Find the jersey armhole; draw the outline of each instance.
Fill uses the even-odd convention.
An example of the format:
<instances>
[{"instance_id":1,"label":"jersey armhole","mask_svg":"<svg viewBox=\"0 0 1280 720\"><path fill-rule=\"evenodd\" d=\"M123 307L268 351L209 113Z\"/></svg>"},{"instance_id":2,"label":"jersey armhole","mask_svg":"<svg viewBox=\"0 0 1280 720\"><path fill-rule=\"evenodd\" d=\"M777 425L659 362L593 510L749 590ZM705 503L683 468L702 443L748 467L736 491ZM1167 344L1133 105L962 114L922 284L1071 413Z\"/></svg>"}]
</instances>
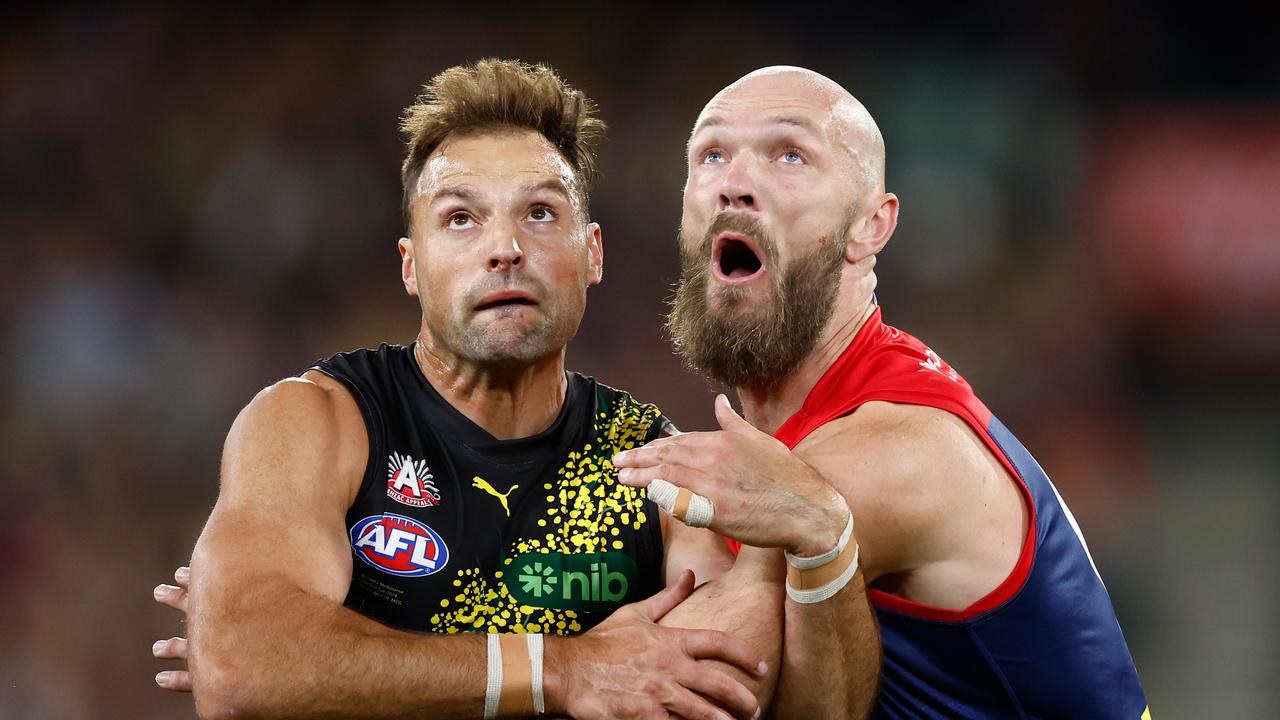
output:
<instances>
[{"instance_id":1,"label":"jersey armhole","mask_svg":"<svg viewBox=\"0 0 1280 720\"><path fill-rule=\"evenodd\" d=\"M859 397L849 410L838 417L846 416L865 403L876 401L932 407L949 413L961 419L979 438L1013 480L1028 513L1028 528L1016 563L1005 579L987 594L963 609L942 608L912 601L874 588L867 587L868 600L876 608L889 610L899 614L938 622L957 623L968 622L994 611L1012 600L1026 584L1034 563L1037 535L1037 515L1034 499L1026 481L978 417L964 404L948 396L934 393L904 390L891 392L878 392Z\"/></svg>"}]
</instances>

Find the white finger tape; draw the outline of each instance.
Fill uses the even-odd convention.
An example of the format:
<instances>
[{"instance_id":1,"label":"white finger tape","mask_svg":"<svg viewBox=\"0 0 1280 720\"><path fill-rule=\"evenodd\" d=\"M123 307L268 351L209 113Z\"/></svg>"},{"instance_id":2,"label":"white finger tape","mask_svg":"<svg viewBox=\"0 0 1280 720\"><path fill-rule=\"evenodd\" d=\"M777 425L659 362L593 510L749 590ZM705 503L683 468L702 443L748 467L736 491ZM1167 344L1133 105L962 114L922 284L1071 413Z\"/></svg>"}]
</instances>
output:
<instances>
[{"instance_id":1,"label":"white finger tape","mask_svg":"<svg viewBox=\"0 0 1280 720\"><path fill-rule=\"evenodd\" d=\"M710 525L714 517L714 504L710 499L692 492L685 488L681 488L661 478L654 478L648 486L648 495L651 500L667 513L691 527L705 528Z\"/></svg>"}]
</instances>

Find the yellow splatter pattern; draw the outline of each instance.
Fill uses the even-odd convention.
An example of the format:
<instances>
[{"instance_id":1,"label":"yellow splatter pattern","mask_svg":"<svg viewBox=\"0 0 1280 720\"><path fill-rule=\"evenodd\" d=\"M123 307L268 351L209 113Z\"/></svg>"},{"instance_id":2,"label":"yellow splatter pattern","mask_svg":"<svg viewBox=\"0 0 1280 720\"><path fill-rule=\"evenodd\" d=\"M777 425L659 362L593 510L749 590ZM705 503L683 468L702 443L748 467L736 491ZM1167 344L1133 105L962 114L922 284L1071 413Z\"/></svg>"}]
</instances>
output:
<instances>
[{"instance_id":1,"label":"yellow splatter pattern","mask_svg":"<svg viewBox=\"0 0 1280 720\"><path fill-rule=\"evenodd\" d=\"M661 414L655 406L638 403L626 393L618 392L612 406L595 417L594 442L569 453L554 482L542 484L547 513L535 523L545 534L517 539L510 545L500 567L488 572L476 567L459 569L452 583L457 593L440 601L440 608L430 616L430 631L449 634L462 632L574 634L582 630L576 610L537 607L521 603L510 594L502 580L514 557L527 552L589 553L625 549L626 544L619 536L626 526L638 531L646 522L657 521L644 511L645 492L619 484L611 458L620 451L642 445L649 430Z\"/></svg>"}]
</instances>

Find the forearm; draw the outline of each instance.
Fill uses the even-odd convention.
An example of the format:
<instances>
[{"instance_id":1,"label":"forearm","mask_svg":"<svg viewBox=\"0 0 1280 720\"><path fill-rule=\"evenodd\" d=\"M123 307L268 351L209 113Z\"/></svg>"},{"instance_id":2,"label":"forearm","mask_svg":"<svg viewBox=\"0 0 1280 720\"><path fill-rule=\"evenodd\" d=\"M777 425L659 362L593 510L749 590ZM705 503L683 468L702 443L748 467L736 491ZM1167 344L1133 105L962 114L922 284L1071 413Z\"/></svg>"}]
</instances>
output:
<instances>
[{"instance_id":1,"label":"forearm","mask_svg":"<svg viewBox=\"0 0 1280 720\"><path fill-rule=\"evenodd\" d=\"M787 597L785 604L785 630L781 673L771 712L774 718L867 718L874 703L880 669L881 653L878 626L867 600L862 572L858 571L845 587L834 596L822 602L802 605Z\"/></svg>"},{"instance_id":2,"label":"forearm","mask_svg":"<svg viewBox=\"0 0 1280 720\"><path fill-rule=\"evenodd\" d=\"M768 671L763 677L747 675L729 664L713 660L703 660L699 663L711 663L748 687L757 698L762 708L767 707L776 687L782 651L782 612L784 565L781 551L745 547L731 570L697 589L694 594L665 616L660 623L665 626L711 629L727 632L752 645L762 654L768 664Z\"/></svg>"},{"instance_id":3,"label":"forearm","mask_svg":"<svg viewBox=\"0 0 1280 720\"><path fill-rule=\"evenodd\" d=\"M393 630L323 598L265 583L260 588L235 597L228 593L192 596L191 631L191 660L197 707L202 717L253 717L400 718L426 714L442 718L476 718L483 714L486 668L485 636L426 636Z\"/></svg>"}]
</instances>

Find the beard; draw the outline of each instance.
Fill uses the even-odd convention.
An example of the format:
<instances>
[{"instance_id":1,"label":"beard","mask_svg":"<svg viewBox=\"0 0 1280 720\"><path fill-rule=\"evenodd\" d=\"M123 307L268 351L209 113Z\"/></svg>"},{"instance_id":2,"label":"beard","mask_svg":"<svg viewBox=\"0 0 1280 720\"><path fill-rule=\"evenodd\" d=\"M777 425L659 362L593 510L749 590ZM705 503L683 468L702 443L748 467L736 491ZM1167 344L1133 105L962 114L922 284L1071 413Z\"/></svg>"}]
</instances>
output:
<instances>
[{"instance_id":1,"label":"beard","mask_svg":"<svg viewBox=\"0 0 1280 720\"><path fill-rule=\"evenodd\" d=\"M708 378L734 388L766 390L777 386L813 349L832 314L840 283L845 238L852 221L852 212L830 237L830 241L780 267L775 243L753 219L735 215L720 215L714 220L699 244L686 243L681 229L682 272L667 320L673 343L688 367ZM750 307L752 288L710 284L712 240L724 231L737 231L751 237L764 254L764 261L769 273L769 291L756 308Z\"/></svg>"}]
</instances>

